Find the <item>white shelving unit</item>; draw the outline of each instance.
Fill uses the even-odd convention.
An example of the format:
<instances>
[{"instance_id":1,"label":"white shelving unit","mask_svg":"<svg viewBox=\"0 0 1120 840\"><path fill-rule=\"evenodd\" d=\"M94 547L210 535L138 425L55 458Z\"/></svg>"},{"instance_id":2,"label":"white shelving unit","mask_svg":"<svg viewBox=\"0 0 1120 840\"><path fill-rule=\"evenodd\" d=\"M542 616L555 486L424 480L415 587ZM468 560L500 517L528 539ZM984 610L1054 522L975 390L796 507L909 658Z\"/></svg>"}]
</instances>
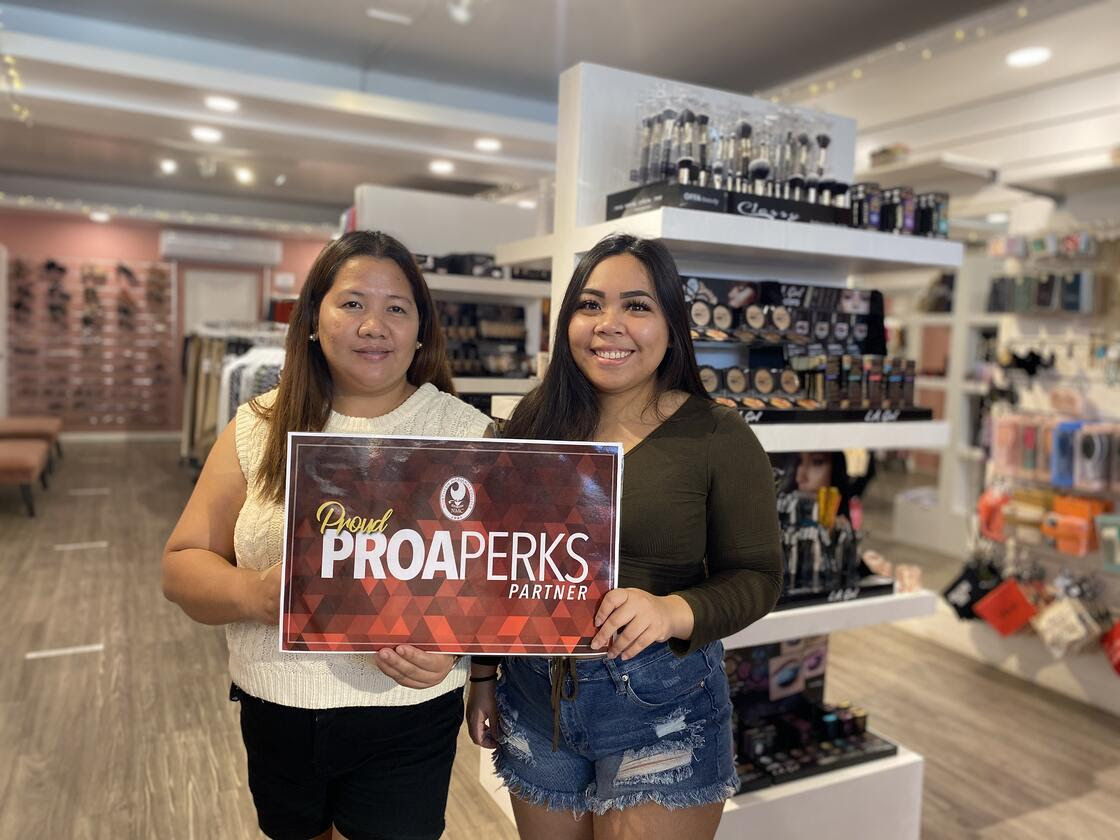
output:
<instances>
[{"instance_id":1,"label":"white shelving unit","mask_svg":"<svg viewBox=\"0 0 1120 840\"><path fill-rule=\"evenodd\" d=\"M381 229L393 234L414 252L439 255L451 253L494 253L498 237L527 234L535 228L536 216L516 206L432 192L385 187L376 185L361 185L355 189L356 223L359 229ZM445 274L428 272L423 276L435 299L458 302L510 304L524 308L526 354L535 360L541 345L543 301L551 295L549 283L496 278ZM453 384L461 395L524 395L536 385L535 378L475 377L454 377Z\"/></svg>"},{"instance_id":2,"label":"white shelving unit","mask_svg":"<svg viewBox=\"0 0 1120 840\"><path fill-rule=\"evenodd\" d=\"M618 139L632 137L634 114L626 104L643 101L653 94L671 92L708 103L713 110L739 110L762 116L776 107L766 101L583 63L563 73L560 80L555 232L497 246L499 263L551 266L554 316L578 258L606 235L621 231L665 240L683 273L732 278L770 279L838 286L849 284L852 275L921 268L952 268L960 264L964 250L956 243L821 225L791 223L666 207L604 223L606 195L628 187L629 148ZM734 798L728 805L718 837L800 838L817 829L834 838L916 840L920 826L922 757L902 749L899 756ZM788 452L809 449L940 449L949 445L952 435L945 422L853 422L835 423L756 424L752 427L768 452ZM794 609L773 614L725 642L733 646L759 644L932 613L935 596L923 592ZM837 179L852 180L856 126L850 119L828 115L831 129L830 163ZM509 815L508 798L492 773L489 754L482 753L479 779ZM720 348L697 347L699 358L722 352ZM514 400L504 399L499 407L508 413Z\"/></svg>"},{"instance_id":3,"label":"white shelving unit","mask_svg":"<svg viewBox=\"0 0 1120 840\"><path fill-rule=\"evenodd\" d=\"M999 172L995 166L987 162L952 154L937 154L920 156L858 172L855 177L857 182L875 182L884 187L909 186L917 192L936 190L952 194L971 193L995 182Z\"/></svg>"}]
</instances>

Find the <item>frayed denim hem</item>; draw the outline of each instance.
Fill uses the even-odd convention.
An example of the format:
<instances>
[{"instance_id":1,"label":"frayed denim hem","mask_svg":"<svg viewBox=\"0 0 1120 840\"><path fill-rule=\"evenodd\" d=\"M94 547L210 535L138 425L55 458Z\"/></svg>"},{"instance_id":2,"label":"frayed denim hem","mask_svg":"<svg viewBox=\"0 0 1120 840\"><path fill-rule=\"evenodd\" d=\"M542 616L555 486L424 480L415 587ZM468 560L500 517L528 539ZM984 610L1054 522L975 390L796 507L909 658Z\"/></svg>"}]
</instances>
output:
<instances>
[{"instance_id":1,"label":"frayed denim hem","mask_svg":"<svg viewBox=\"0 0 1120 840\"><path fill-rule=\"evenodd\" d=\"M549 810L558 811L570 811L576 820L589 811L587 793L562 793L539 787L523 780L511 769L503 763L500 749L495 749L492 754L492 760L496 772L511 795L530 804L544 807Z\"/></svg>"},{"instance_id":2,"label":"frayed denim hem","mask_svg":"<svg viewBox=\"0 0 1120 840\"><path fill-rule=\"evenodd\" d=\"M654 803L671 810L701 806L722 802L736 794L739 786L738 775L733 775L724 780L705 787L681 792L654 790L644 790L602 800L589 796L588 810L597 815L601 816L611 810L621 810L647 803Z\"/></svg>"}]
</instances>

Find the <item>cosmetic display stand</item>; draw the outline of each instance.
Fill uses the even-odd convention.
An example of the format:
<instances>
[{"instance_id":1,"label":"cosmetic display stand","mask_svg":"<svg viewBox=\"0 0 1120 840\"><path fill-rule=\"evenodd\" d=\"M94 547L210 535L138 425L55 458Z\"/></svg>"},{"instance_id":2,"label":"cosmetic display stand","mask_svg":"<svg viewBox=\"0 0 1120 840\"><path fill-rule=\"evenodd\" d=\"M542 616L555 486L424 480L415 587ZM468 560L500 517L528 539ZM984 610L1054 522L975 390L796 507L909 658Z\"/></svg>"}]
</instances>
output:
<instances>
[{"instance_id":1,"label":"cosmetic display stand","mask_svg":"<svg viewBox=\"0 0 1120 840\"><path fill-rule=\"evenodd\" d=\"M928 313L903 310L886 318L889 326L906 327L909 337L905 355L909 358L920 358L924 327L941 326L950 328L950 340L947 369L943 376L922 376L920 367L916 383L917 405L928 406L925 396L931 392L943 393L943 417L947 426L945 449L939 460L934 488L905 491L895 497L892 541L963 558L965 552L968 520L982 487L984 454L969 438L974 403L988 391L988 385L972 378L972 364L981 330L999 328L1001 315L984 313L989 279L1002 263L979 253L968 253L956 271L951 313ZM936 277L936 273L908 272L887 277L883 284L877 276L860 276L856 282L863 288L882 288L898 312L903 295L915 296Z\"/></svg>"},{"instance_id":2,"label":"cosmetic display stand","mask_svg":"<svg viewBox=\"0 0 1120 840\"><path fill-rule=\"evenodd\" d=\"M516 206L433 192L392 188L375 185L361 185L355 189L355 216L357 229L383 230L397 237L416 253L443 255L451 253L494 253L498 240L535 230L536 215ZM453 302L506 304L523 307L525 314L525 348L530 358L535 358L541 345L542 301L550 296L549 284L545 282L431 273L425 273L425 279L435 299ZM536 385L536 379L529 377L470 376L454 378L455 389L461 394L524 395Z\"/></svg>"},{"instance_id":3,"label":"cosmetic display stand","mask_svg":"<svg viewBox=\"0 0 1120 840\"><path fill-rule=\"evenodd\" d=\"M777 109L771 102L584 63L565 72L560 78L555 229L552 234L498 246L498 263L546 266L552 269L552 312L554 318L578 258L604 236L618 231L665 239L683 274L734 279L778 280L836 286L850 285L853 275L927 267L956 268L964 253L959 243L880 233L822 224L797 223L667 207L604 222L607 195L627 187L632 138L640 104L659 94L705 103L714 112L749 113L760 118ZM734 797L727 805L718 838L800 838L819 832L840 840L916 840L920 832L922 757L901 747L895 756ZM772 614L724 642L727 647L753 645L931 614L936 598L924 592L791 609ZM767 451L863 448L877 449L945 448L951 435L944 421L884 422L763 424L752 427ZM803 111L806 119L826 118L832 126L831 171L837 180L852 180L856 125L849 119ZM508 797L493 773L488 750L480 757L480 782L512 818ZM696 349L700 360L717 362L729 350L705 347ZM505 400L500 407L508 413L512 400Z\"/></svg>"}]
</instances>

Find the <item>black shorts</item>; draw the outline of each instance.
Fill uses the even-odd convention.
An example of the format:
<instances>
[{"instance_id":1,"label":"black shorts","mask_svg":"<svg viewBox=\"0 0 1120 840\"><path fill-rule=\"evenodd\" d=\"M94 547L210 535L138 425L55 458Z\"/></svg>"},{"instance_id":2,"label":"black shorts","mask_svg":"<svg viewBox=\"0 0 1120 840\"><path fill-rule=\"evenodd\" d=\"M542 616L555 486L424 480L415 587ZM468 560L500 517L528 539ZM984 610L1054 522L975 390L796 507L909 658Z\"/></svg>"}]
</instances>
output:
<instances>
[{"instance_id":1,"label":"black shorts","mask_svg":"<svg viewBox=\"0 0 1120 840\"><path fill-rule=\"evenodd\" d=\"M311 711L279 705L250 696L233 685L230 698L241 701L241 728L248 759L248 778L261 830L273 840L309 840L334 825L350 840L417 840L441 836L458 731L463 719L463 691L459 689L418 705L395 707L350 707Z\"/></svg>"}]
</instances>

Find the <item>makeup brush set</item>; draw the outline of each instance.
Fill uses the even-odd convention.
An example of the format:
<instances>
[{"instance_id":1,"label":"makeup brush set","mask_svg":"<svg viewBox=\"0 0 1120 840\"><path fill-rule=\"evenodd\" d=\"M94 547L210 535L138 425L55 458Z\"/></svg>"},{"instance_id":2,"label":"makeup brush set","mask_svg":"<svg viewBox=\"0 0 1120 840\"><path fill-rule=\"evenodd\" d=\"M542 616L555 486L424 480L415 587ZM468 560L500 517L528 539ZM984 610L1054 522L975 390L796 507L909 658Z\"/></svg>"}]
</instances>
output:
<instances>
[{"instance_id":1,"label":"makeup brush set","mask_svg":"<svg viewBox=\"0 0 1120 840\"><path fill-rule=\"evenodd\" d=\"M765 114L726 113L713 118L700 103L669 101L653 103L638 123L630 182L638 186L607 197L607 220L665 206L674 206L796 221L849 224L851 218L847 197L850 186L830 175L829 156L833 130L823 117L814 121L786 109Z\"/></svg>"}]
</instances>

